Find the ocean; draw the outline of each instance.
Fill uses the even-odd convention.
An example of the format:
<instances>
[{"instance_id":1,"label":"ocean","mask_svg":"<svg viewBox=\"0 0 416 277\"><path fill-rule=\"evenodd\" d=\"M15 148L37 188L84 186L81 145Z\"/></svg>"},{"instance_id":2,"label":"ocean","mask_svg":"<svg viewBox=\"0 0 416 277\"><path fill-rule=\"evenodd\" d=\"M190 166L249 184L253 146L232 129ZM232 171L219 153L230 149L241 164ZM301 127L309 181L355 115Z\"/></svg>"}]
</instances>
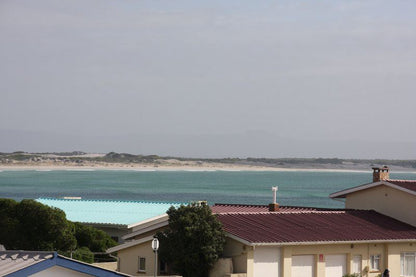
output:
<instances>
[{"instance_id":1,"label":"ocean","mask_svg":"<svg viewBox=\"0 0 416 277\"><path fill-rule=\"evenodd\" d=\"M335 208L343 208L344 202L332 200L327 196L333 192L371 182L372 178L372 172L331 172L309 171L284 171L280 172L272 171L138 171L116 170L57 170L47 171L25 170L5 170L0 172L0 198L12 198L18 200L29 198L75 196L89 199L133 200L175 202L184 202L205 200L211 203L270 204L273 196L271 186L278 186L278 201L280 205ZM416 173L390 173L390 179L416 179Z\"/></svg>"}]
</instances>

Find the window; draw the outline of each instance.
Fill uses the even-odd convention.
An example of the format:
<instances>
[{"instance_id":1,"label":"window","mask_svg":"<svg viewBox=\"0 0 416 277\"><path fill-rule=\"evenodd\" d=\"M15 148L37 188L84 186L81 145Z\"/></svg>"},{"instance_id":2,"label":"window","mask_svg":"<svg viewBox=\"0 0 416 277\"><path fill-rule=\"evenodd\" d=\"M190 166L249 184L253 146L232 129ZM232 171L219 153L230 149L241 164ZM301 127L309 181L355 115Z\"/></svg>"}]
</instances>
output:
<instances>
[{"instance_id":1,"label":"window","mask_svg":"<svg viewBox=\"0 0 416 277\"><path fill-rule=\"evenodd\" d=\"M376 271L380 271L380 254L376 254L378 255L372 255L370 256L370 260L371 270Z\"/></svg>"},{"instance_id":2,"label":"window","mask_svg":"<svg viewBox=\"0 0 416 277\"><path fill-rule=\"evenodd\" d=\"M138 257L138 272L145 272L146 270L146 258L142 257Z\"/></svg>"},{"instance_id":3,"label":"window","mask_svg":"<svg viewBox=\"0 0 416 277\"><path fill-rule=\"evenodd\" d=\"M409 277L413 277L416 276L416 254L415 252L411 252L409 253L401 253L401 260L400 258L401 266L401 276Z\"/></svg>"},{"instance_id":4,"label":"window","mask_svg":"<svg viewBox=\"0 0 416 277\"><path fill-rule=\"evenodd\" d=\"M361 274L362 268L362 259L361 255L355 255L352 260L353 262L351 270L352 273L356 273Z\"/></svg>"}]
</instances>

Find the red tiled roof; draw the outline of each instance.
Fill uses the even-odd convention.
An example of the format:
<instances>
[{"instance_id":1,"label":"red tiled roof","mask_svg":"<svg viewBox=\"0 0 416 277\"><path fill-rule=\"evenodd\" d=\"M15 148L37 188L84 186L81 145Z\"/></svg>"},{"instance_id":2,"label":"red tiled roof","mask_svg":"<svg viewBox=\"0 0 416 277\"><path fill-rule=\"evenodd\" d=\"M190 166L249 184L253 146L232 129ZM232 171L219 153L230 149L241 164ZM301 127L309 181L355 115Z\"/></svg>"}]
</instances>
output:
<instances>
[{"instance_id":1,"label":"red tiled roof","mask_svg":"<svg viewBox=\"0 0 416 277\"><path fill-rule=\"evenodd\" d=\"M269 206L267 205L259 205L237 204L220 204L216 203L215 205L211 207L212 212L217 214L222 213L233 213L237 212L242 213L247 212L251 213L262 212L269 212ZM308 211L312 211L321 210L323 209L315 208L305 207L285 206L280 206L280 208L279 212L291 212Z\"/></svg>"},{"instance_id":2,"label":"red tiled roof","mask_svg":"<svg viewBox=\"0 0 416 277\"><path fill-rule=\"evenodd\" d=\"M416 240L416 227L404 223L378 213L374 211L354 210L350 210L330 211L316 211L288 213L273 212L261 213L238 213L218 214L217 216L222 223L226 232L250 243L257 244L261 243L290 244L317 242L321 243L338 241L339 242L362 241L397 240Z\"/></svg>"},{"instance_id":3,"label":"red tiled roof","mask_svg":"<svg viewBox=\"0 0 416 277\"><path fill-rule=\"evenodd\" d=\"M392 184L396 185L409 190L414 191L416 192L416 180L386 180L386 182L388 182Z\"/></svg>"}]
</instances>

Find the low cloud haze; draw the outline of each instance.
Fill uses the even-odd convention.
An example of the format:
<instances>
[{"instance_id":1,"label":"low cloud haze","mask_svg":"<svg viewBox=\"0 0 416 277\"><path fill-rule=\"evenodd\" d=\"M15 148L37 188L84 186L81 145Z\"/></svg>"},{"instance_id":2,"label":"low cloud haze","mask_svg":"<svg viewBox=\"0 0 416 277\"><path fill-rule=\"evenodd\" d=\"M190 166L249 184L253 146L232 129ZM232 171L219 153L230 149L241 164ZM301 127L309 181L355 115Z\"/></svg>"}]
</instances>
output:
<instances>
[{"instance_id":1,"label":"low cloud haze","mask_svg":"<svg viewBox=\"0 0 416 277\"><path fill-rule=\"evenodd\" d=\"M101 1L3 0L0 4L0 142L0 151L54 151L121 152L198 157L324 157L416 159L416 93L416 22L414 1L256 1L210 1L206 3L191 1Z\"/></svg>"}]
</instances>

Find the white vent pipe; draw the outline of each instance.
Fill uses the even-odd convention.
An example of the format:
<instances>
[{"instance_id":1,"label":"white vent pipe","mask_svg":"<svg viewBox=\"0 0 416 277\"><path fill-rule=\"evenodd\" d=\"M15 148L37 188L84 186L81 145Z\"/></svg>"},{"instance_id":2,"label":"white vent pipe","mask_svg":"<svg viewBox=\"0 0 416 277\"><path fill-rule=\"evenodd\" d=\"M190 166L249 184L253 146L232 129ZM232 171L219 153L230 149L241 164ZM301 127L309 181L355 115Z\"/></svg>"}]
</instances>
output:
<instances>
[{"instance_id":1,"label":"white vent pipe","mask_svg":"<svg viewBox=\"0 0 416 277\"><path fill-rule=\"evenodd\" d=\"M276 204L277 202L277 194L278 186L274 186L276 187L272 187L273 195L273 204Z\"/></svg>"}]
</instances>

